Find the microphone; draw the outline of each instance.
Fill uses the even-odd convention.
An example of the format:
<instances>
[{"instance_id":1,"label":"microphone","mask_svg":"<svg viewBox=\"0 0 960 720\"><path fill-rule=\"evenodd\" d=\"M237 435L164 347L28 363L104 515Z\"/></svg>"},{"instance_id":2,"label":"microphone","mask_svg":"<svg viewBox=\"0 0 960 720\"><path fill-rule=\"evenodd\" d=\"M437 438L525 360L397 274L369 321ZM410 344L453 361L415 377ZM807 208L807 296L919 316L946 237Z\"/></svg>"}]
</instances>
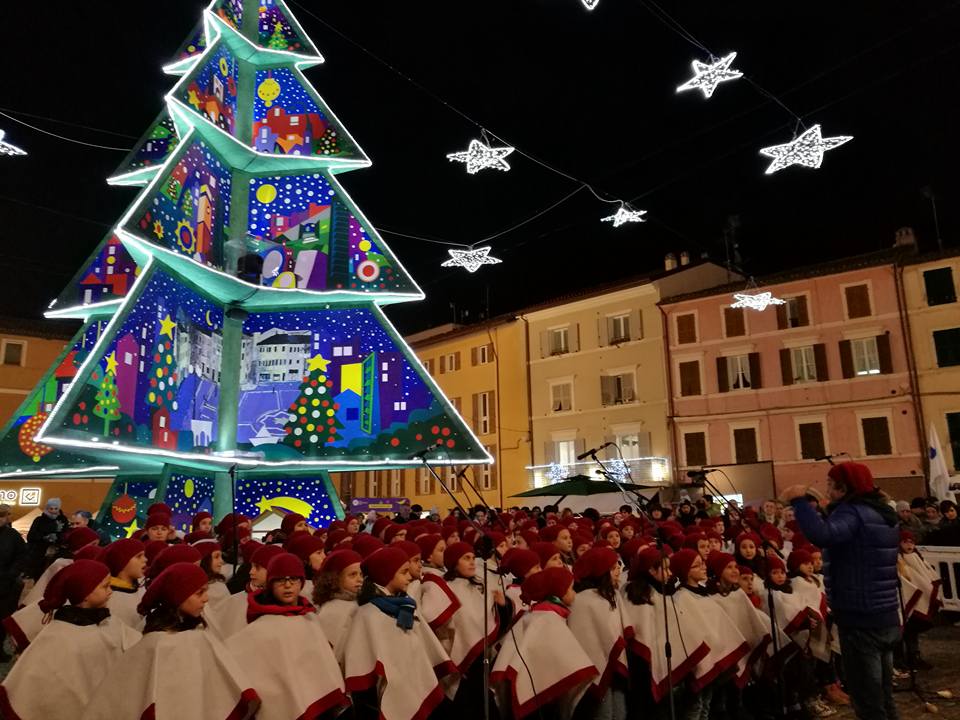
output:
<instances>
[{"instance_id":1,"label":"microphone","mask_svg":"<svg viewBox=\"0 0 960 720\"><path fill-rule=\"evenodd\" d=\"M688 470L686 474L688 478L695 478L702 477L711 472L715 472L715 469L706 467L699 470Z\"/></svg>"},{"instance_id":2,"label":"microphone","mask_svg":"<svg viewBox=\"0 0 960 720\"><path fill-rule=\"evenodd\" d=\"M429 454L436 450L437 446L427 446L422 450L412 455L410 459L416 459L423 460Z\"/></svg>"},{"instance_id":3,"label":"microphone","mask_svg":"<svg viewBox=\"0 0 960 720\"><path fill-rule=\"evenodd\" d=\"M587 451L576 456L576 461L581 461L596 454L598 452L608 447L615 445L617 443L611 442L606 442L598 447Z\"/></svg>"}]
</instances>

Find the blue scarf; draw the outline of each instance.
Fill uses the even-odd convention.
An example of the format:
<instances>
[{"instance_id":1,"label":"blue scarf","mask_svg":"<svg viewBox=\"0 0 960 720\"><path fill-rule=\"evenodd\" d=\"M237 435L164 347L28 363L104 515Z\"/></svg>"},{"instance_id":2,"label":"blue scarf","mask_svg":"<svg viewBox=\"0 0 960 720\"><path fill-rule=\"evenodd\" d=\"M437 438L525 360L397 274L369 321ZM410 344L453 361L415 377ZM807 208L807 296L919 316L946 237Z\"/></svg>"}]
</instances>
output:
<instances>
[{"instance_id":1,"label":"blue scarf","mask_svg":"<svg viewBox=\"0 0 960 720\"><path fill-rule=\"evenodd\" d=\"M396 618L397 622L397 626L404 630L412 630L414 623L414 613L417 606L415 601L411 598L407 596L397 596L391 597L377 596L370 601L381 611L391 617Z\"/></svg>"}]
</instances>

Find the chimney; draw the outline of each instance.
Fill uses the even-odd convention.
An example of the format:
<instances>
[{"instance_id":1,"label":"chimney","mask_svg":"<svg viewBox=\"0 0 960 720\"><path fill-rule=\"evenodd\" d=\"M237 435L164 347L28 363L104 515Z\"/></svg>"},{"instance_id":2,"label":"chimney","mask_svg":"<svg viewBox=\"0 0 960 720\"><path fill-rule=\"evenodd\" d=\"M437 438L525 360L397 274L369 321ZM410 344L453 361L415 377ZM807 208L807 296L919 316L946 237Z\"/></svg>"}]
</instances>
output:
<instances>
[{"instance_id":1,"label":"chimney","mask_svg":"<svg viewBox=\"0 0 960 720\"><path fill-rule=\"evenodd\" d=\"M673 270L677 268L677 259L675 253L669 253L665 255L664 262L665 270L669 271Z\"/></svg>"},{"instance_id":2,"label":"chimney","mask_svg":"<svg viewBox=\"0 0 960 720\"><path fill-rule=\"evenodd\" d=\"M913 228L909 227L902 227L895 232L895 242L894 247L917 247L917 240Z\"/></svg>"},{"instance_id":3,"label":"chimney","mask_svg":"<svg viewBox=\"0 0 960 720\"><path fill-rule=\"evenodd\" d=\"M689 265L690 261L690 255L688 251L685 250L680 253L680 265L683 266Z\"/></svg>"}]
</instances>

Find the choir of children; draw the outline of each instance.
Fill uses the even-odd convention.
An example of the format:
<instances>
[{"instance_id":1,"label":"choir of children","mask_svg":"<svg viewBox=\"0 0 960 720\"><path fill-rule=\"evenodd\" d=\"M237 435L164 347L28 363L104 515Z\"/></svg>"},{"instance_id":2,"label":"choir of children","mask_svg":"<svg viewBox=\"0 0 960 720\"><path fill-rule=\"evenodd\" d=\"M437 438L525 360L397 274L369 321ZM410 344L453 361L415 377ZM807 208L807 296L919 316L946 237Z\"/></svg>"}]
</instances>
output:
<instances>
[{"instance_id":1,"label":"choir of children","mask_svg":"<svg viewBox=\"0 0 960 720\"><path fill-rule=\"evenodd\" d=\"M489 669L493 718L568 718L608 720L675 715L693 720L737 718L781 705L796 717L825 717L836 712L819 697L844 702L834 667L838 648L819 568L823 556L793 527L785 539L756 513L731 513L727 520L668 519L658 507L655 522L620 514L608 519L550 515L542 527L517 511L479 529L452 516L441 524L417 520L398 525L381 517L367 534L355 518L312 534L301 516L288 515L271 545L252 542L247 518L231 515L214 528L211 515L199 512L182 544L160 529L170 524L161 507L152 513L144 539L122 539L100 549L81 531L70 542L73 557L59 561L23 607L4 621L22 653L0 687L0 717L25 720L69 718L136 720L171 718L306 720L348 713L359 719L420 720L433 716L483 717L484 669ZM939 579L917 552L907 531L901 537L900 573L907 638L906 665L913 669L920 661L916 640L939 608Z\"/></svg>"}]
</instances>

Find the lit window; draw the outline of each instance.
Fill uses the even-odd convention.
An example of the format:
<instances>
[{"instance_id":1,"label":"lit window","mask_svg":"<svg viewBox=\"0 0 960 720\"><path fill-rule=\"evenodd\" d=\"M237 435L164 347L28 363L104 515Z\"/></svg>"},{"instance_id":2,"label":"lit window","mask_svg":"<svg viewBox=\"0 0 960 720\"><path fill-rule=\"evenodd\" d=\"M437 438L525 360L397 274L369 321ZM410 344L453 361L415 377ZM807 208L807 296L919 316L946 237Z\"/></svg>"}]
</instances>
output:
<instances>
[{"instance_id":1,"label":"lit window","mask_svg":"<svg viewBox=\"0 0 960 720\"><path fill-rule=\"evenodd\" d=\"M859 376L880 374L881 373L877 344L875 336L851 341L851 348L853 356L855 374Z\"/></svg>"}]
</instances>

